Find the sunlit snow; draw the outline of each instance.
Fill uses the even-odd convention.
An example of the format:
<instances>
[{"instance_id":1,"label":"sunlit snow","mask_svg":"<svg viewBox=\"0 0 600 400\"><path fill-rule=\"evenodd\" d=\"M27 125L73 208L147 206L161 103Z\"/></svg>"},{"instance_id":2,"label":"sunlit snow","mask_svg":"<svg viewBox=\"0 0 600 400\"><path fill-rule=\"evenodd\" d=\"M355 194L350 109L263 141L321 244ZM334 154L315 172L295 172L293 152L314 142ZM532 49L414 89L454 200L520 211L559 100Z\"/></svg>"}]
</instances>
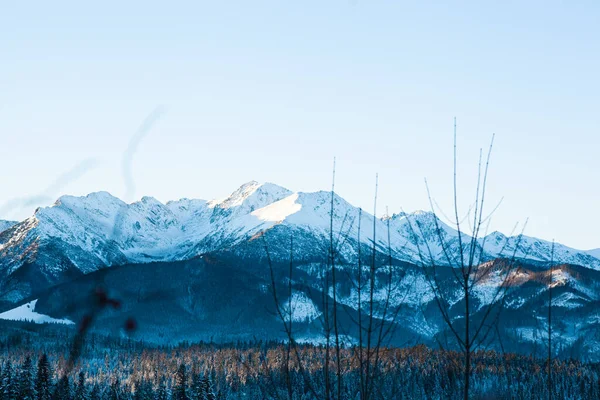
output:
<instances>
[{"instance_id":1,"label":"sunlit snow","mask_svg":"<svg viewBox=\"0 0 600 400\"><path fill-rule=\"evenodd\" d=\"M287 217L301 210L302 205L296 202L299 194L295 193L281 200L253 212L250 214L260 219L266 221L282 221Z\"/></svg>"},{"instance_id":2,"label":"sunlit snow","mask_svg":"<svg viewBox=\"0 0 600 400\"><path fill-rule=\"evenodd\" d=\"M70 325L75 323L67 319L56 319L46 315L35 312L35 307L38 300L37 299L22 305L13 309L0 314L0 319L6 320L21 321L28 321L36 323L54 323L65 324Z\"/></svg>"}]
</instances>

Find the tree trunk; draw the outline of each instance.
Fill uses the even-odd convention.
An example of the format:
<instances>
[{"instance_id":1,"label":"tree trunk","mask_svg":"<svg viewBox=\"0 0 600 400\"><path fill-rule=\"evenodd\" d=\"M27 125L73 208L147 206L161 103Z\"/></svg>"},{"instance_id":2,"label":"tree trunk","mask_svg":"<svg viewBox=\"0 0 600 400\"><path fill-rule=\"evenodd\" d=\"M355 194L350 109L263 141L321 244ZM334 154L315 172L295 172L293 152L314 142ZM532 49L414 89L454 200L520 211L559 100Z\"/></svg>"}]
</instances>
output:
<instances>
[{"instance_id":1,"label":"tree trunk","mask_svg":"<svg viewBox=\"0 0 600 400\"><path fill-rule=\"evenodd\" d=\"M468 281L468 277L465 280L465 371L464 382L465 380L464 393L464 400L469 400L470 379L471 367L471 355L470 332L469 333L470 325L469 298Z\"/></svg>"}]
</instances>

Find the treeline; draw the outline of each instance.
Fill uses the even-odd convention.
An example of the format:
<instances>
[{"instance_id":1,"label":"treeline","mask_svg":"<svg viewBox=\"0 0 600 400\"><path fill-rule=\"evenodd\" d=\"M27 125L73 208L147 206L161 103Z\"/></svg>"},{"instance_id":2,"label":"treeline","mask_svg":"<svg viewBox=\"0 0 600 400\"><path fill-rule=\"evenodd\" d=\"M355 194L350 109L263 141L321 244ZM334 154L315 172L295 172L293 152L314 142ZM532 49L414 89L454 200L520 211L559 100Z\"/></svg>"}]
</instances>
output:
<instances>
[{"instance_id":1,"label":"treeline","mask_svg":"<svg viewBox=\"0 0 600 400\"><path fill-rule=\"evenodd\" d=\"M64 354L44 354L20 346L1 356L0 369L0 400L31 399L102 400L107 399L289 399L288 387L292 387L291 398L301 400L322 398L324 385L323 364L326 357L324 348L310 345L298 346L298 353L286 363L287 346L279 344L259 344L222 346L204 344L166 348L137 348L113 346L109 349L99 345L93 350L87 349L72 368ZM452 399L462 396L462 354L418 346L406 349L382 349L376 370L373 399ZM504 355L491 351L479 351L473 355L472 398L505 399L547 399L547 376L545 360L511 354ZM580 363L574 360L556 360L552 368L554 376L553 385L554 398L569 399L591 399L600 398L599 370L597 365ZM351 400L358 398L360 389L359 362L354 348L343 348L342 352L343 398Z\"/></svg>"},{"instance_id":2,"label":"treeline","mask_svg":"<svg viewBox=\"0 0 600 400\"><path fill-rule=\"evenodd\" d=\"M174 379L167 381L164 375L160 379L148 380L144 377L134 378L130 375L122 382L120 377L127 374L117 370L112 376L101 379L96 374L87 373L81 368L74 379L68 374L60 375L52 372L53 369L46 354L42 354L37 363L37 367L33 366L31 357L27 355L23 362L14 364L10 359L3 362L0 371L0 400L104 400L128 400L147 399L166 400L170 399L185 400L214 400L225 397L215 395L210 378L193 371L188 373L185 364L181 364L174 375Z\"/></svg>"}]
</instances>

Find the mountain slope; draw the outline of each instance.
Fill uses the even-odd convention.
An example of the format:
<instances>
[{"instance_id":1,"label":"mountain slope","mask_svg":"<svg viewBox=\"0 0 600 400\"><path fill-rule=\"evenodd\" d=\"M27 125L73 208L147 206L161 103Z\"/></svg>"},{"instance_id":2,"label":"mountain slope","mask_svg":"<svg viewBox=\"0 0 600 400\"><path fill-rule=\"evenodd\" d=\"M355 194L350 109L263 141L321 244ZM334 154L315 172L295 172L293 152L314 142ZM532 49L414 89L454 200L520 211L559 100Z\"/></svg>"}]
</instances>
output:
<instances>
[{"instance_id":1,"label":"mountain slope","mask_svg":"<svg viewBox=\"0 0 600 400\"><path fill-rule=\"evenodd\" d=\"M16 221L0 220L0 232L4 231L17 224L18 222Z\"/></svg>"},{"instance_id":2,"label":"mountain slope","mask_svg":"<svg viewBox=\"0 0 600 400\"><path fill-rule=\"evenodd\" d=\"M294 236L294 257L298 259L326 259L332 223L336 251L341 259L350 262L356 259L359 225L361 244L385 254L390 250L395 259L419 265L446 265L459 254L458 232L429 212L404 213L377 219L363 211L359 222L359 210L336 194L332 197L330 192L297 193L270 183L260 184L253 181L243 185L225 199L211 201L182 199L164 204L150 196L129 205L105 192L93 193L83 197L63 196L52 206L38 209L33 216L0 233L0 304L12 304L48 287L103 268L130 263L166 262L184 260L218 250L229 249L241 258L249 251L264 255L264 242L254 243L260 232L271 231L268 244L274 258L285 259L289 257L289 239ZM476 241L475 245L482 249L480 262L513 255L537 263L545 263L551 259L551 243L530 237L508 237L495 232ZM556 243L554 258L557 262L575 264L594 269L600 269L600 261L593 252L578 251ZM470 243L470 236L462 234L463 243ZM330 216L332 199L334 211L332 222Z\"/></svg>"},{"instance_id":3,"label":"mountain slope","mask_svg":"<svg viewBox=\"0 0 600 400\"><path fill-rule=\"evenodd\" d=\"M137 330L132 334L134 338L161 344L171 344L186 340L226 342L240 340L285 339L282 322L276 312L268 266L263 258L232 258L228 251L221 251L184 261L125 265L94 272L54 287L39 295L31 312L53 321L81 321L94 310L99 286L105 288L108 296L119 301L120 307L101 309L94 317L94 331L122 337L124 322L131 317L136 319ZM559 355L597 361L600 342L597 332L597 324L600 319L600 272L578 266L560 265L553 270L553 340ZM498 330L484 347L507 351L521 351L530 355L535 348L543 348L547 329L548 269L531 264L521 264L518 278L507 292L504 302L492 312L489 321L498 320ZM452 347L452 336L441 317L434 298L428 289L423 267L395 261L393 267L397 280L392 290L386 322L393 327L389 344L422 343L435 346L440 340ZM323 338L323 280L318 263L299 261L293 265L292 294L291 299L294 336L297 341L321 342ZM345 272L352 273L347 265L339 265L338 295L340 326L344 328L343 343L356 343L357 337L358 296L354 285ZM471 306L474 311L472 321L475 325L484 315L498 285L495 274L507 267L507 262L491 262L492 273L475 291ZM461 330L465 305L449 269L440 269L439 279L448 283L443 289L444 297L449 301L448 316L457 329ZM288 311L288 264L284 262L273 262L274 280L282 310ZM378 280L375 288L374 309L378 321L385 317L379 313L386 301L386 282Z\"/></svg>"}]
</instances>

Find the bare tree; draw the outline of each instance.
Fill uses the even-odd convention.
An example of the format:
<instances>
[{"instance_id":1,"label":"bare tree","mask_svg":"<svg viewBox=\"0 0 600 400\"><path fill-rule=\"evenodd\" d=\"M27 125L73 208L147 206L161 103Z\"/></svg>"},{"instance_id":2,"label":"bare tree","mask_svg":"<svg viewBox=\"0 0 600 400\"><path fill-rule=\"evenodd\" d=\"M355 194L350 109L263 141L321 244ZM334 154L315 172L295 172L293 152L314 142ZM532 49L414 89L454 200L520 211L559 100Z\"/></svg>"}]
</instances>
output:
<instances>
[{"instance_id":1,"label":"bare tree","mask_svg":"<svg viewBox=\"0 0 600 400\"><path fill-rule=\"evenodd\" d=\"M488 169L493 146L493 137L483 166L483 151L480 149L475 199L467 215L469 219L468 227L471 231L470 237L463 232L463 224L465 220L460 218L457 185L457 139L455 118L454 123L453 191L454 216L451 222L456 227L457 233L454 244L447 239L436 215L434 203L426 180L425 182L435 227L435 243L430 243L419 220L414 223L407 217L408 224L426 279L444 323L464 355L464 385L463 394L465 400L469 399L472 355L486 340L497 322L502 303L507 291L512 285L521 267L515 260L521 244L522 232L518 236L511 256L498 262L486 262L485 248L489 223L495 207L489 215L484 215ZM447 290L449 285L448 281L440 282L440 267L444 267L445 271L449 268L455 283L458 287L464 304L463 315L454 319L450 312ZM488 304L484 304L479 308L475 308L473 304L477 287L489 279L495 279L496 286ZM499 255L504 258L504 252L508 247L511 238L507 237ZM434 245L439 246L442 254L434 254ZM474 314L479 314L477 320Z\"/></svg>"},{"instance_id":2,"label":"bare tree","mask_svg":"<svg viewBox=\"0 0 600 400\"><path fill-rule=\"evenodd\" d=\"M548 286L548 358L547 363L548 367L548 380L547 384L548 388L548 399L551 400L553 392L552 385L552 292L553 286L554 264L554 248L555 244L553 239L552 243L551 258L549 271Z\"/></svg>"},{"instance_id":3,"label":"bare tree","mask_svg":"<svg viewBox=\"0 0 600 400\"><path fill-rule=\"evenodd\" d=\"M288 292L288 310L289 326L287 331L291 334L293 331L292 325L293 321L293 315L292 302L293 292L292 288L293 276L293 234L290 238L290 260L289 269ZM290 366L290 360L292 348L292 341L288 340L287 348L286 353L286 365L285 369L286 377L286 383L288 391L288 396L289 400L292 400L293 394L291 379Z\"/></svg>"},{"instance_id":4,"label":"bare tree","mask_svg":"<svg viewBox=\"0 0 600 400\"><path fill-rule=\"evenodd\" d=\"M376 180L374 202L373 225L372 255L369 278L369 308L367 332L366 367L366 377L365 375L367 399L368 399L370 390L372 386L371 383L372 379L371 372L372 365L371 361L372 353L372 339L374 328L374 300L376 271L376 257L377 253L376 248L376 226L377 219L376 215L377 207L378 183L378 175L376 175Z\"/></svg>"},{"instance_id":5,"label":"bare tree","mask_svg":"<svg viewBox=\"0 0 600 400\"><path fill-rule=\"evenodd\" d=\"M381 220L376 217L379 182L376 174L371 250L369 256L368 271L365 278L363 268L363 263L361 233L362 209L358 209L357 256L357 262L358 266L353 287L357 292L357 320L353 320L358 329L358 344L354 348L355 357L358 358L359 369L360 391L359 396L361 400L371 399L376 397L385 398L379 391L379 366L381 353L391 338L396 324L401 305L412 289L410 286L404 290L396 305L392 305L392 296L399 293L399 288L403 277L398 274L394 267L391 240L390 218L386 209L387 241L387 248L386 261L381 266L378 262L378 254L382 259L384 255L377 247L377 222ZM376 301L376 292L382 288L386 291L384 298ZM382 277L383 284L378 287L377 282ZM363 297L367 298L365 307Z\"/></svg>"},{"instance_id":6,"label":"bare tree","mask_svg":"<svg viewBox=\"0 0 600 400\"><path fill-rule=\"evenodd\" d=\"M314 397L320 399L342 399L344 386L343 377L343 364L348 364L358 359L360 386L360 400L373 399L377 394L378 371L381 353L391 336L398 313L399 307L393 308L391 298L397 288L394 285L395 272L391 245L389 220L387 221L388 237L387 265L378 266L378 256L383 255L377 246L377 225L379 220L376 215L378 181L376 177L376 189L374 201L373 234L368 272L364 275L363 270L361 231L362 208L358 210L357 256L358 272L353 268L346 274L358 295L356 318L349 312L347 307L340 307L338 290L339 274L338 266L342 266L339 250L346 244L353 224L352 220L346 227L347 214L338 228L334 225L335 212L335 160L334 163L330 207L327 258L327 262L320 274L321 279L322 313L321 321L324 337L323 388L315 387L307 375L291 326L293 304L292 303L293 249L291 249L287 292L288 290L287 310L283 307L278 295L276 279L265 234L262 235L271 277L271 288L278 318L282 321L288 340L288 357L286 370L292 369L289 358L295 357L295 367L299 369L304 378L305 383ZM342 336L344 331L349 332L351 327L341 325L339 315L342 308L347 313L349 318L356 327L358 334L358 343L349 350L343 350ZM383 275L385 294L382 299L376 299L378 276ZM288 385L288 399L292 394L292 388Z\"/></svg>"},{"instance_id":7,"label":"bare tree","mask_svg":"<svg viewBox=\"0 0 600 400\"><path fill-rule=\"evenodd\" d=\"M331 194L330 215L330 242L329 255L332 278L333 318L333 325L335 340L336 364L337 399L341 399L342 379L341 369L340 344L339 329L337 311L338 311L337 290L334 244L333 236L334 232L333 228L334 214L335 178L335 173L336 163L334 157Z\"/></svg>"},{"instance_id":8,"label":"bare tree","mask_svg":"<svg viewBox=\"0 0 600 400\"><path fill-rule=\"evenodd\" d=\"M293 306L292 303L292 284L293 256L290 254L290 272L288 284L288 296L289 294L288 304L289 310L284 310L277 291L277 282L274 267L271 258L267 241L263 232L261 236L263 241L269 271L271 291L273 298L277 316L282 322L288 342L288 355L286 363L288 398L292 398L293 392L291 385L290 374L291 370L290 365L291 353L293 353L296 360L296 364L299 371L303 378L304 383L307 388L315 398L319 398L318 393L311 381L310 376L305 370L302 358L292 331ZM290 240L290 252L293 252L293 235ZM285 320L287 315L289 322ZM268 364L264 367L268 368Z\"/></svg>"},{"instance_id":9,"label":"bare tree","mask_svg":"<svg viewBox=\"0 0 600 400\"><path fill-rule=\"evenodd\" d=\"M357 348L358 352L360 385L361 394L366 392L366 381L364 371L363 333L362 304L362 291L363 285L362 281L361 238L360 236L361 230L362 208L359 208L358 213L357 254L358 261L357 282L356 288L357 292L357 306L358 330L359 340ZM362 394L360 399L362 400Z\"/></svg>"}]
</instances>

